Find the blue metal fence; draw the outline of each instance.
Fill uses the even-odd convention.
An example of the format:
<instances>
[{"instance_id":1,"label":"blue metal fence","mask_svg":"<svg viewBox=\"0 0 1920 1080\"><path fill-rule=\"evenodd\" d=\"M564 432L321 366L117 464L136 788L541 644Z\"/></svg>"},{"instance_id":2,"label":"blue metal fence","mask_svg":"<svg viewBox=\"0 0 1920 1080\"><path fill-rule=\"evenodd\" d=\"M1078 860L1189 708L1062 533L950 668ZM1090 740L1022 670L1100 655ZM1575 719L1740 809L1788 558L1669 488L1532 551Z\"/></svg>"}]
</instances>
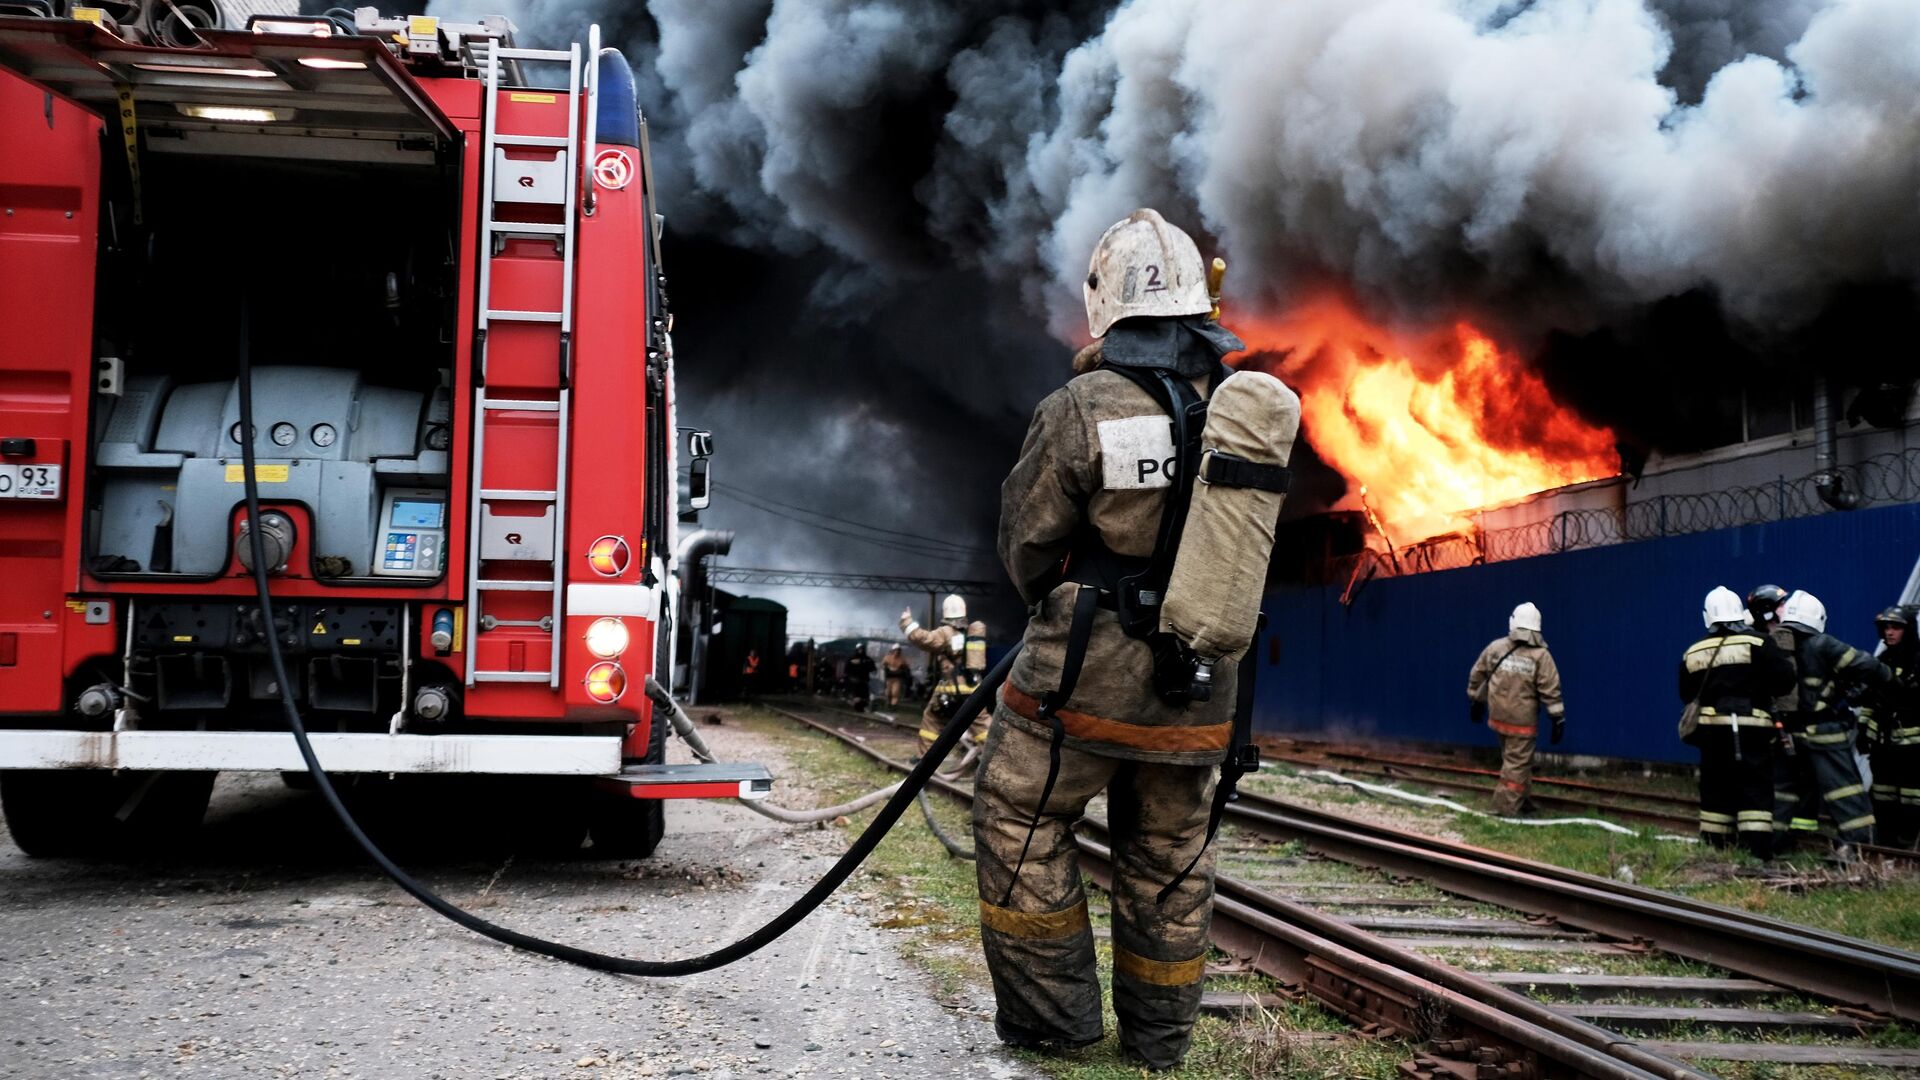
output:
<instances>
[{"instance_id":1,"label":"blue metal fence","mask_svg":"<svg viewBox=\"0 0 1920 1080\"><path fill-rule=\"evenodd\" d=\"M1808 590L1825 601L1831 632L1855 645L1873 646L1872 615L1897 599L1920 552L1920 505L1902 505L1756 525L1374 581L1343 609L1338 586L1287 588L1265 597L1270 630L1261 642L1255 724L1262 732L1494 745L1490 731L1468 724L1464 690L1468 669L1484 645L1505 633L1507 615L1517 603L1530 599L1542 609L1546 639L1561 671L1569 721L1561 752L1650 760L1693 761L1694 753L1673 736L1679 708L1675 672L1681 650L1701 635L1700 607L1706 591L1721 583L1742 594L1761 581Z\"/></svg>"}]
</instances>

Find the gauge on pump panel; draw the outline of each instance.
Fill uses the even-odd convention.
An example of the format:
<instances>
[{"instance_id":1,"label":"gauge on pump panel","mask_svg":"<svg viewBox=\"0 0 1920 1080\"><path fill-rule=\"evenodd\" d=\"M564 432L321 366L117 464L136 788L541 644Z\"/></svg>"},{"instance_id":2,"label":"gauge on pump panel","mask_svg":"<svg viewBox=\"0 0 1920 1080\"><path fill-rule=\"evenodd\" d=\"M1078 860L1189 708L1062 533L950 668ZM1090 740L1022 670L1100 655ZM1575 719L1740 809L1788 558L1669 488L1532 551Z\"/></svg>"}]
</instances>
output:
<instances>
[{"instance_id":1,"label":"gauge on pump panel","mask_svg":"<svg viewBox=\"0 0 1920 1080\"><path fill-rule=\"evenodd\" d=\"M275 424L270 431L271 440L275 445L283 447L292 445L297 437L297 430L291 423L281 422Z\"/></svg>"},{"instance_id":2,"label":"gauge on pump panel","mask_svg":"<svg viewBox=\"0 0 1920 1080\"><path fill-rule=\"evenodd\" d=\"M450 429L443 425L436 425L429 428L426 434L425 441L428 449L438 451L446 451L450 445Z\"/></svg>"},{"instance_id":3,"label":"gauge on pump panel","mask_svg":"<svg viewBox=\"0 0 1920 1080\"><path fill-rule=\"evenodd\" d=\"M313 426L309 434L311 441L315 446L323 448L330 447L336 441L337 435L336 429L329 424L321 423Z\"/></svg>"},{"instance_id":4,"label":"gauge on pump panel","mask_svg":"<svg viewBox=\"0 0 1920 1080\"><path fill-rule=\"evenodd\" d=\"M237 444L243 442L242 424L237 421L230 426L229 436L231 441Z\"/></svg>"}]
</instances>

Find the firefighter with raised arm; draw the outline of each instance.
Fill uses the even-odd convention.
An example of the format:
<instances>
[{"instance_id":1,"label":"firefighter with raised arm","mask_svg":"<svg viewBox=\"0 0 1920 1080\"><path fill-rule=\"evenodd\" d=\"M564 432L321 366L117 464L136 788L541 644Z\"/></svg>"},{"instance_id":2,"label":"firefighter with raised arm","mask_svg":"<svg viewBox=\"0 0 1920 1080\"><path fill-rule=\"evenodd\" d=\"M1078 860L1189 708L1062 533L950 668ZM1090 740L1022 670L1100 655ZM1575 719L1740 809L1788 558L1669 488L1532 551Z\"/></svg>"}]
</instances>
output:
<instances>
[{"instance_id":1,"label":"firefighter with raised arm","mask_svg":"<svg viewBox=\"0 0 1920 1080\"><path fill-rule=\"evenodd\" d=\"M1492 802L1494 812L1503 815L1531 812L1530 783L1536 745L1539 711L1544 707L1551 722L1551 742L1556 745L1564 738L1565 718L1558 668L1541 635L1541 612L1528 601L1517 606L1510 615L1508 634L1486 645L1470 670L1467 692L1475 721L1483 719L1500 738L1502 750L1501 771Z\"/></svg>"},{"instance_id":2,"label":"firefighter with raised arm","mask_svg":"<svg viewBox=\"0 0 1920 1080\"><path fill-rule=\"evenodd\" d=\"M1299 413L1298 398L1269 374L1227 371L1221 358L1244 346L1214 319L1213 285L1192 239L1151 210L1140 210L1106 231L1094 253L1084 292L1094 346L1075 358L1076 376L1038 405L1017 464L1003 485L998 550L1031 613L1023 648L998 699L976 790L974 823L983 943L997 999L996 1032L1008 1044L1051 1051L1091 1044L1104 1034L1095 948L1070 827L1094 796L1106 791L1113 848L1113 1004L1124 1054L1149 1068L1172 1068L1183 1059L1200 1002L1213 894L1209 838L1246 757L1238 753L1250 715L1236 695L1259 618L1258 607Z\"/></svg>"},{"instance_id":3,"label":"firefighter with raised arm","mask_svg":"<svg viewBox=\"0 0 1920 1080\"><path fill-rule=\"evenodd\" d=\"M921 627L909 610L903 611L899 623L909 642L927 653L931 661L930 694L918 733L922 752L931 746L945 722L973 690L984 671L974 672L968 666L969 644L976 639L979 658L984 661L984 623L973 623L980 630L977 638L969 634L965 599L956 594L950 594L942 601L942 624L930 629ZM976 721L972 734L976 742L984 740L987 720Z\"/></svg>"},{"instance_id":4,"label":"firefighter with raised arm","mask_svg":"<svg viewBox=\"0 0 1920 1080\"><path fill-rule=\"evenodd\" d=\"M1776 821L1783 809L1794 823L1817 821L1823 808L1833 820L1843 855L1850 844L1873 842L1875 821L1872 803L1853 753L1859 732L1846 696L1849 688L1871 694L1884 692L1893 682L1893 672L1871 655L1825 633L1827 617L1823 603L1802 589L1788 596L1779 609L1780 623L1794 635L1799 680L1798 710L1790 724L1801 785L1791 806L1776 805Z\"/></svg>"},{"instance_id":5,"label":"firefighter with raised arm","mask_svg":"<svg viewBox=\"0 0 1920 1080\"><path fill-rule=\"evenodd\" d=\"M1910 849L1920 835L1920 638L1916 638L1914 610L1902 604L1885 608L1874 620L1882 645L1878 658L1892 673L1892 682L1877 692L1867 695L1857 710L1863 726L1863 747L1872 760L1871 798L1876 819L1877 842Z\"/></svg>"},{"instance_id":6,"label":"firefighter with raised arm","mask_svg":"<svg viewBox=\"0 0 1920 1080\"><path fill-rule=\"evenodd\" d=\"M1770 858L1774 849L1773 766L1777 739L1771 709L1775 698L1794 688L1795 668L1791 658L1771 638L1748 623L1749 610L1731 590L1719 586L1705 597L1702 616L1708 634L1685 649L1679 664L1678 691L1697 719L1683 739L1701 751L1699 782L1699 827L1703 841L1720 848L1737 842L1758 859Z\"/></svg>"}]
</instances>

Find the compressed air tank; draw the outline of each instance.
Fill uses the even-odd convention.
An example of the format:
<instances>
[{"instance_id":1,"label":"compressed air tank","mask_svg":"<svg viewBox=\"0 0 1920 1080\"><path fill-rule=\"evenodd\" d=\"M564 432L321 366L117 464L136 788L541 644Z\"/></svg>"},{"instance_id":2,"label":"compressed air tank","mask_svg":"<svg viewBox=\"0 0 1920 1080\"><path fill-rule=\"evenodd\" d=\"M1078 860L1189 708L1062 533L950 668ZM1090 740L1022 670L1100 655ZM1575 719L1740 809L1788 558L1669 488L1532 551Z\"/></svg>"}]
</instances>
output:
<instances>
[{"instance_id":1,"label":"compressed air tank","mask_svg":"<svg viewBox=\"0 0 1920 1080\"><path fill-rule=\"evenodd\" d=\"M1255 634L1277 520L1284 499L1285 471L1299 427L1300 398L1277 378L1263 372L1242 369L1223 380L1210 399L1202 440L1201 464L1161 612L1160 630L1173 633L1205 661L1234 660L1245 653Z\"/></svg>"}]
</instances>

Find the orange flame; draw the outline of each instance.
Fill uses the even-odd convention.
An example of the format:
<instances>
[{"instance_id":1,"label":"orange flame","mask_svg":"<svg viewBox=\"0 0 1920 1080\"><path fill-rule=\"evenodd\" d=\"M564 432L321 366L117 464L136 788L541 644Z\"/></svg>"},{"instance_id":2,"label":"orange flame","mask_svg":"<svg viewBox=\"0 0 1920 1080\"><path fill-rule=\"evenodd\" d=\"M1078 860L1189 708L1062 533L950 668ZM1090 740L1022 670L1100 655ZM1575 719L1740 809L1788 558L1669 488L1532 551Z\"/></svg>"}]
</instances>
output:
<instances>
[{"instance_id":1,"label":"orange flame","mask_svg":"<svg viewBox=\"0 0 1920 1080\"><path fill-rule=\"evenodd\" d=\"M1302 396L1302 432L1318 454L1366 495L1396 545L1469 528L1468 512L1547 489L1615 475L1619 463L1611 431L1589 425L1556 402L1538 375L1464 320L1442 330L1411 337L1368 323L1340 302L1323 301L1300 308L1277 320L1234 327L1253 349L1288 353L1275 372Z\"/></svg>"}]
</instances>

